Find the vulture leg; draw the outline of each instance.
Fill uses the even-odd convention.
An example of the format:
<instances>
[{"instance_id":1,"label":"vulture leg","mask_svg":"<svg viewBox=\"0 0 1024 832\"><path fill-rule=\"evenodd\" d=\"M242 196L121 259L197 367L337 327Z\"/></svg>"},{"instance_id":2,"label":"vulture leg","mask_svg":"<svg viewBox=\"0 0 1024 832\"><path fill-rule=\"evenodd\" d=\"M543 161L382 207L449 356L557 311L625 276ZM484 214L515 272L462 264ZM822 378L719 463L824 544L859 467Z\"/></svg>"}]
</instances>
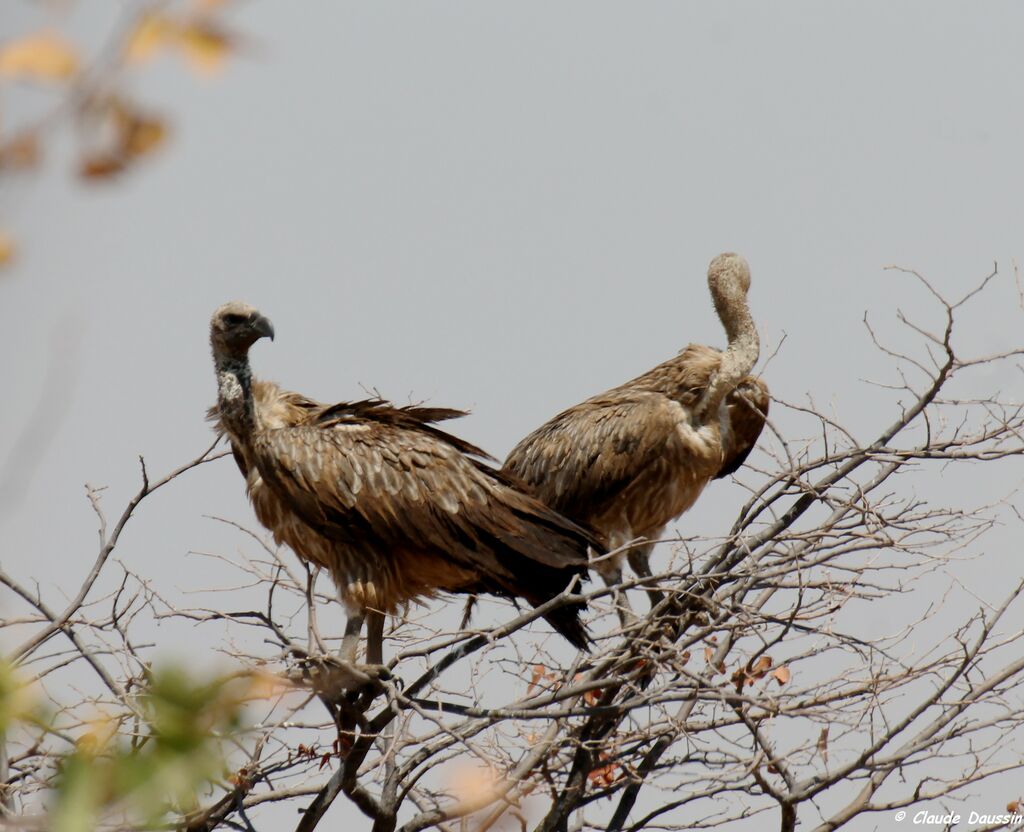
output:
<instances>
[{"instance_id":1,"label":"vulture leg","mask_svg":"<svg viewBox=\"0 0 1024 832\"><path fill-rule=\"evenodd\" d=\"M623 574L622 564L623 558L621 552L603 564L598 570L606 586L613 590L612 599L623 629L636 622L637 618L633 611L626 592L621 589ZM608 550L613 551L629 542L632 538L625 534L614 534L610 536Z\"/></svg>"},{"instance_id":2,"label":"vulture leg","mask_svg":"<svg viewBox=\"0 0 1024 832\"><path fill-rule=\"evenodd\" d=\"M356 691L388 675L388 671L381 662L384 614L374 611L361 611L357 613L349 613L339 655L342 671L335 677L337 685L344 690ZM360 635L364 621L367 625L367 664L361 664L357 662Z\"/></svg>"},{"instance_id":3,"label":"vulture leg","mask_svg":"<svg viewBox=\"0 0 1024 832\"><path fill-rule=\"evenodd\" d=\"M606 568L600 574L606 586L613 590L611 598L623 629L636 622L637 617L633 611L627 595L621 588L623 573L621 567L617 566Z\"/></svg>"},{"instance_id":4,"label":"vulture leg","mask_svg":"<svg viewBox=\"0 0 1024 832\"><path fill-rule=\"evenodd\" d=\"M360 634L364 621L364 614L361 612L356 614L349 614L346 623L345 633L342 642L340 653L340 657L342 661L350 665L356 666Z\"/></svg>"},{"instance_id":5,"label":"vulture leg","mask_svg":"<svg viewBox=\"0 0 1024 832\"><path fill-rule=\"evenodd\" d=\"M366 612L367 626L367 637L366 660L367 664L373 666L383 666L383 655L382 646L385 617L384 613L376 610L370 610Z\"/></svg>"},{"instance_id":6,"label":"vulture leg","mask_svg":"<svg viewBox=\"0 0 1024 832\"><path fill-rule=\"evenodd\" d=\"M642 579L648 579L652 577L652 572L650 566L650 555L654 546L654 542L648 542L630 550L627 557L630 566L636 575ZM644 585L644 590L648 596L650 606L653 610L664 598L664 594L651 583Z\"/></svg>"}]
</instances>

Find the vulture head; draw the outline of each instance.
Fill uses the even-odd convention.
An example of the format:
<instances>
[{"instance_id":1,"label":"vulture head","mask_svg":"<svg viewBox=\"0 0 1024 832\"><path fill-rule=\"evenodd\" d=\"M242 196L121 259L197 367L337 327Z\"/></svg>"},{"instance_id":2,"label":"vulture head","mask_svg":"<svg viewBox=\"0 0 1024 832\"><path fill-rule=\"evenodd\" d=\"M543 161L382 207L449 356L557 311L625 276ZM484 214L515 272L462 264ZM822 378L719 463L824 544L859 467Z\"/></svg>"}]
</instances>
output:
<instances>
[{"instance_id":1,"label":"vulture head","mask_svg":"<svg viewBox=\"0 0 1024 832\"><path fill-rule=\"evenodd\" d=\"M750 288L751 278L749 266L743 257L734 253L723 253L713 259L708 268L708 283L711 294L720 315L723 308L734 307L740 304L745 304L745 298Z\"/></svg>"},{"instance_id":2,"label":"vulture head","mask_svg":"<svg viewBox=\"0 0 1024 832\"><path fill-rule=\"evenodd\" d=\"M211 318L210 333L211 346L215 355L236 358L244 358L252 344L263 337L274 338L274 330L270 321L250 305L237 301L233 301L223 305L216 310Z\"/></svg>"}]
</instances>

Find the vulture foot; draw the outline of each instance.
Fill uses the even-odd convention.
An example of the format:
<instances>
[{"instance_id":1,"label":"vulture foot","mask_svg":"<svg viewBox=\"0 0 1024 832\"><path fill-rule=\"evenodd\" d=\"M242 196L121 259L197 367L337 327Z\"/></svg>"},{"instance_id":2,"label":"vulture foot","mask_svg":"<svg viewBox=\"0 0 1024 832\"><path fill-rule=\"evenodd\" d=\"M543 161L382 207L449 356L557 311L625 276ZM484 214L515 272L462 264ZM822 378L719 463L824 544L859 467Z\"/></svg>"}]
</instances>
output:
<instances>
[{"instance_id":1,"label":"vulture foot","mask_svg":"<svg viewBox=\"0 0 1024 832\"><path fill-rule=\"evenodd\" d=\"M308 658L303 662L301 670L292 676L292 681L311 687L316 693L329 698L334 698L344 693L360 691L364 689L379 689L382 682L392 681L393 675L386 665L378 664L355 664L333 656L322 656Z\"/></svg>"},{"instance_id":2,"label":"vulture foot","mask_svg":"<svg viewBox=\"0 0 1024 832\"><path fill-rule=\"evenodd\" d=\"M627 629L639 620L633 610L625 590L621 588L622 578L622 568L617 566L613 569L607 569L599 573L607 587L612 590L611 601L618 615L622 629Z\"/></svg>"},{"instance_id":3,"label":"vulture foot","mask_svg":"<svg viewBox=\"0 0 1024 832\"><path fill-rule=\"evenodd\" d=\"M636 575L645 582L639 588L644 591L648 598L649 604L651 610L658 606L665 597L663 592L657 588L653 580L653 575L650 565L650 553L654 544L647 544L640 548L630 551L627 557L630 566Z\"/></svg>"}]
</instances>

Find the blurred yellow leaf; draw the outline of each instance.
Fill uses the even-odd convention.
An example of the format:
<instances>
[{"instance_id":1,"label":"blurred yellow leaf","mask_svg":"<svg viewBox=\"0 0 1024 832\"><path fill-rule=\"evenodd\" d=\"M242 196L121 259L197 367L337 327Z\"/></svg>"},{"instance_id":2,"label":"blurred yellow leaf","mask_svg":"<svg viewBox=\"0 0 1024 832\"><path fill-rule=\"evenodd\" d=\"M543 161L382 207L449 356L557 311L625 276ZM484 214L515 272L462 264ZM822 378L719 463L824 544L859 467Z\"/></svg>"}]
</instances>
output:
<instances>
[{"instance_id":1,"label":"blurred yellow leaf","mask_svg":"<svg viewBox=\"0 0 1024 832\"><path fill-rule=\"evenodd\" d=\"M32 168L38 164L41 155L38 138L34 133L27 133L12 139L4 144L0 144L0 170L6 169L13 170L26 170Z\"/></svg>"},{"instance_id":2,"label":"blurred yellow leaf","mask_svg":"<svg viewBox=\"0 0 1024 832\"><path fill-rule=\"evenodd\" d=\"M0 50L0 75L17 78L31 78L36 80L53 81L66 80L77 73L79 66L79 58L76 48L59 35L52 32L45 32L28 36L9 43Z\"/></svg>"},{"instance_id":3,"label":"blurred yellow leaf","mask_svg":"<svg viewBox=\"0 0 1024 832\"><path fill-rule=\"evenodd\" d=\"M6 266L14 257L16 248L13 239L0 229L0 266Z\"/></svg>"},{"instance_id":4,"label":"blurred yellow leaf","mask_svg":"<svg viewBox=\"0 0 1024 832\"><path fill-rule=\"evenodd\" d=\"M178 26L172 21L158 14L149 14L143 16L134 30L127 40L125 48L125 57L129 62L138 63L149 59L162 48L175 45L179 35Z\"/></svg>"},{"instance_id":5,"label":"blurred yellow leaf","mask_svg":"<svg viewBox=\"0 0 1024 832\"><path fill-rule=\"evenodd\" d=\"M178 35L179 46L187 63L193 70L202 75L211 75L220 71L233 44L227 34L208 21L196 20L181 28Z\"/></svg>"}]
</instances>

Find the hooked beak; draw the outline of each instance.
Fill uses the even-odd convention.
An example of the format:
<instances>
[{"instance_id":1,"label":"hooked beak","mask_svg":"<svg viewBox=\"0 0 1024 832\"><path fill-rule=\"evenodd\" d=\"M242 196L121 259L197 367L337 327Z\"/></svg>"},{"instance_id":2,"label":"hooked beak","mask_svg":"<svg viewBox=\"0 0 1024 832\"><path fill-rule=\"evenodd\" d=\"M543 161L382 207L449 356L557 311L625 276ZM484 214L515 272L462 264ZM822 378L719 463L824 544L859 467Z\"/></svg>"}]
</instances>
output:
<instances>
[{"instance_id":1,"label":"hooked beak","mask_svg":"<svg viewBox=\"0 0 1024 832\"><path fill-rule=\"evenodd\" d=\"M273 326L269 319L261 315L257 315L250 326L262 337L269 337L273 342L275 333Z\"/></svg>"}]
</instances>

